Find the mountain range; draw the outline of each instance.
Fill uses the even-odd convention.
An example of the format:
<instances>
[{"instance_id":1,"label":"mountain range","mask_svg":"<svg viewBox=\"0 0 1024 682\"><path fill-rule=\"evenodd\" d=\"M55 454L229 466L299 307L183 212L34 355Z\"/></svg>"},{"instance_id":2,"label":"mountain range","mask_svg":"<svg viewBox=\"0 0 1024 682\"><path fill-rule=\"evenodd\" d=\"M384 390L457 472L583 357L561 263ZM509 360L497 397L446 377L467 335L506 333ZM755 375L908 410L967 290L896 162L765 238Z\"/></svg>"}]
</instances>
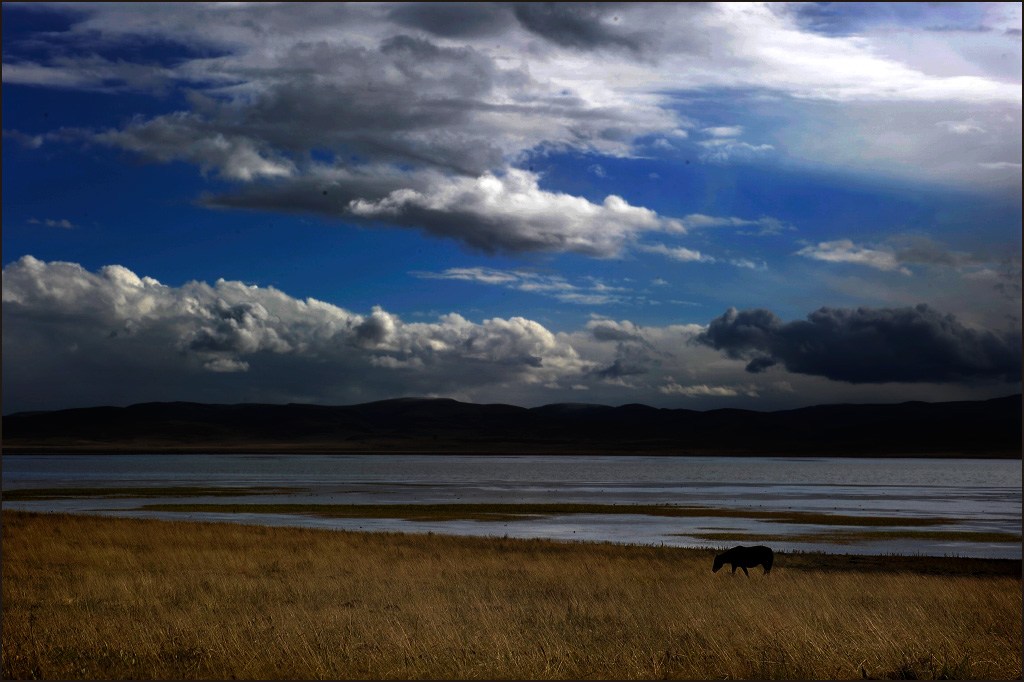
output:
<instances>
[{"instance_id":1,"label":"mountain range","mask_svg":"<svg viewBox=\"0 0 1024 682\"><path fill-rule=\"evenodd\" d=\"M865 456L1021 457L1021 394L991 400L937 403L911 402L896 404L836 404L770 412L730 409L704 411L658 408L634 403L615 407L589 404L555 404L532 408L500 404L471 404L448 399L404 398L347 406L249 404L147 403L121 407L96 407L10 414L3 418L3 449L4 453L187 452L290 453L456 453Z\"/></svg>"}]
</instances>

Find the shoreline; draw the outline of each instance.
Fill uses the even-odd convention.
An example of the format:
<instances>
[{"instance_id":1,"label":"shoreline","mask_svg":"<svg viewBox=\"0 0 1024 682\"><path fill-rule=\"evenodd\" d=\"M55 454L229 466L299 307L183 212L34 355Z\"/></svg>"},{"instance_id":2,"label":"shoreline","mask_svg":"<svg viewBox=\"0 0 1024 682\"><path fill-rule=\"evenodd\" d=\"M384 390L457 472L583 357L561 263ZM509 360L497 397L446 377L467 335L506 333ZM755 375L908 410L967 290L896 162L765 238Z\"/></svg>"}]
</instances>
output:
<instances>
[{"instance_id":1,"label":"shoreline","mask_svg":"<svg viewBox=\"0 0 1024 682\"><path fill-rule=\"evenodd\" d=\"M426 448L347 448L335 446L298 446L294 444L246 444L240 445L206 444L191 445L113 444L82 445L20 444L10 445L5 443L2 448L3 454L24 456L113 455L273 455L277 456L308 455L437 456L522 456L567 457L594 456L623 457L715 457L760 458L780 457L799 459L840 458L867 459L873 458L894 459L967 459L1024 460L1022 451L962 452L908 452L904 451L817 453L782 453L777 450L763 451L745 451L651 449L631 448L614 449L588 448L577 449L539 448L527 443L505 448L476 448L461 446Z\"/></svg>"},{"instance_id":2,"label":"shoreline","mask_svg":"<svg viewBox=\"0 0 1024 682\"><path fill-rule=\"evenodd\" d=\"M306 489L292 486L198 486L162 485L141 487L135 486L24 488L3 490L4 509L29 512L62 513L174 521L226 522L259 526L445 535L457 537L485 537L544 538L659 546L702 548L758 544L773 544L777 550L839 555L949 557L1019 560L1022 537L1017 529L1002 522L998 528L960 523L955 516L870 514L777 507L764 508L668 503L567 501L559 502L402 501L345 503L317 498L304 500Z\"/></svg>"},{"instance_id":3,"label":"shoreline","mask_svg":"<svg viewBox=\"0 0 1024 682\"><path fill-rule=\"evenodd\" d=\"M723 541L719 549L581 539L526 538L503 535L464 535L433 532L411 532L392 530L360 530L303 526L267 525L256 522L188 518L172 519L84 512L34 511L3 509L0 518L44 518L58 521L65 517L80 517L133 523L188 524L229 528L269 529L302 533L336 533L344 535L425 539L439 538L443 542L463 543L468 546L517 544L532 545L549 543L554 546L607 547L641 552L655 550L691 556L709 557L733 545L742 543L738 541ZM788 558L790 567L809 570L862 572L867 573L908 572L924 575L997 576L1022 578L1024 574L1024 561L1017 559L990 558L949 555L940 556L916 554L869 554L792 550L776 550L776 556Z\"/></svg>"}]
</instances>

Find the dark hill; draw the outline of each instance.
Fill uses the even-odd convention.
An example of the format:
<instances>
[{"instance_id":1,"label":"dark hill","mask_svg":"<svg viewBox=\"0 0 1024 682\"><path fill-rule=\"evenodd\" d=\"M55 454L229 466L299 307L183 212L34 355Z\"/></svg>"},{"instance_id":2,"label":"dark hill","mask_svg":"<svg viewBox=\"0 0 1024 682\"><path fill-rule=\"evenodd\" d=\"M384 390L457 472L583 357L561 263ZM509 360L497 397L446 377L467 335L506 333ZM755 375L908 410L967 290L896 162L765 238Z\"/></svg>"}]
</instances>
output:
<instances>
[{"instance_id":1,"label":"dark hill","mask_svg":"<svg viewBox=\"0 0 1024 682\"><path fill-rule=\"evenodd\" d=\"M996 457L1021 457L1021 395L984 401L874 405L827 405L773 412L725 409L702 412L680 409L662 409L635 404L616 407L582 404L556 404L531 409L499 404L485 405L462 403L454 400L405 398L348 406L244 404L148 403L122 407L100 407L14 414L3 418L4 452L354 452L691 454L876 456L880 455Z\"/></svg>"}]
</instances>

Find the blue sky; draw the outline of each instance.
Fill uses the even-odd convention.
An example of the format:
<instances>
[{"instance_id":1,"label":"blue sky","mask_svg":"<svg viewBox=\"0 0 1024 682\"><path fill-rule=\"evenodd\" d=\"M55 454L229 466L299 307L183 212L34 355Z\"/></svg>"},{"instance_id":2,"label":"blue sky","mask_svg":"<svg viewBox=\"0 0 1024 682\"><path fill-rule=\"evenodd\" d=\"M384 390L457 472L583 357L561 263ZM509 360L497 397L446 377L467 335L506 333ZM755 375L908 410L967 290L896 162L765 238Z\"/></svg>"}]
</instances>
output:
<instances>
[{"instance_id":1,"label":"blue sky","mask_svg":"<svg viewBox=\"0 0 1024 682\"><path fill-rule=\"evenodd\" d=\"M815 403L979 399L1020 391L1021 115L1021 4L454 4L3 4L3 412L159 400L349 403L409 395L534 405L556 402L641 403L670 407L780 409Z\"/></svg>"}]
</instances>

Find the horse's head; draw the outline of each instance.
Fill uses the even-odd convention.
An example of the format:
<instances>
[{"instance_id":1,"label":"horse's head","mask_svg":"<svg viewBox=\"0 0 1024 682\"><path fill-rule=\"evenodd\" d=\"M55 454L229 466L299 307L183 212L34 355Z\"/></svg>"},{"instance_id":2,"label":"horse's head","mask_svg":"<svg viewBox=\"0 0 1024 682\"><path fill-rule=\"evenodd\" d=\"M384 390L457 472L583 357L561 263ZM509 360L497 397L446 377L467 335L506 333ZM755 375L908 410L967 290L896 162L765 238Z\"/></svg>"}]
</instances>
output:
<instances>
[{"instance_id":1,"label":"horse's head","mask_svg":"<svg viewBox=\"0 0 1024 682\"><path fill-rule=\"evenodd\" d=\"M717 555L714 560L712 571L716 572L721 569L724 563L723 556L721 555Z\"/></svg>"}]
</instances>

